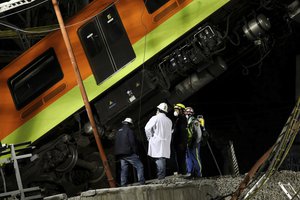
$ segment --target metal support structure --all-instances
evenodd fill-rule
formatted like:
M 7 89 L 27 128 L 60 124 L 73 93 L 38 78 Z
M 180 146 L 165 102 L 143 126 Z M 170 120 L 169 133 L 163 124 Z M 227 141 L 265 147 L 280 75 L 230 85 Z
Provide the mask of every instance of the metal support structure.
M 296 83 L 295 84 L 295 89 L 296 101 L 299 97 L 300 99 L 300 54 L 296 56 L 296 73 L 295 77 L 296 75 L 295 79 Z
M 232 162 L 234 170 L 234 175 L 238 176 L 240 174 L 239 169 L 239 168 L 235 152 L 234 148 L 233 143 L 232 141 L 229 141 L 230 151 Z
M 278 184 L 283 191 L 286 195 L 288 198 L 289 199 L 300 199 L 299 193 L 298 195 L 297 193 L 293 187 L 290 183 L 285 184 L 281 182 L 278 182 Z
M 252 181 L 252 184 L 255 183 L 253 187 L 251 188 L 243 199 L 249 199 L 255 195 L 258 190 L 265 184 L 274 173 L 276 171 L 277 171 L 286 157 L 298 133 L 300 133 L 300 97 L 296 104 L 280 134 L 275 144 L 260 158 L 250 170 L 244 179 L 240 184 L 238 189 L 233 193 L 231 200 L 237 200 L 240 196 L 243 191 L 248 185 L 248 184 L 258 171 L 259 167 L 261 169 L 268 167 L 267 171 L 257 180 L 258 175 L 255 181 Z
M 40 193 L 41 189 L 38 187 L 24 188 L 22 182 L 21 176 L 18 164 L 18 159 L 28 158 L 32 156 L 32 154 L 26 154 L 17 156 L 16 153 L 15 146 L 20 146 L 25 145 L 28 143 L 24 143 L 22 144 L 17 144 L 15 145 L 11 144 L 1 148 L 1 150 L 5 149 L 9 149 L 9 150 L 3 153 L 0 154 L 3 155 L 7 155 L 9 152 L 11 155 L 11 157 L 0 160 L 0 164 L 5 163 L 13 163 L 16 179 L 18 190 L 10 191 L 6 191 L 6 185 L 4 177 L 3 178 L 4 184 L 4 193 L 0 193 L 0 199 L 12 197 L 14 198 L 17 196 L 22 200 L 41 199 L 42 197 Z M 26 196 L 27 191 L 28 192 L 39 192 L 39 194 L 32 195 L 30 196 Z M 3 172 L 2 175 L 3 176 L 4 176 Z
M 0 4 L 0 13 L 3 12 L 7 11 L 11 9 L 13 9 L 17 7 L 22 6 L 33 2 L 36 0 L 11 0 L 7 2 L 5 2 Z
M 217 168 L 220 175 L 221 177 L 222 175 L 222 173 L 220 169 L 217 161 L 215 157 L 211 147 L 208 141 L 207 140 L 207 144 L 211 154 L 215 163 Z
M 116 187 L 116 184 L 111 173 L 110 168 L 108 164 L 107 158 L 103 149 L 103 148 L 96 125 L 95 121 L 86 92 L 83 84 L 81 75 L 80 74 L 70 42 L 70 40 L 66 30 L 62 16 L 58 5 L 57 0 L 52 0 L 52 1 L 54 8 L 59 24 L 65 44 L 71 61 L 76 78 L 85 106 L 88 116 L 90 122 L 93 130 L 93 132 L 97 145 L 104 168 L 110 187 Z
M 13 162 L 16 178 L 18 187 L 21 195 L 21 199 L 25 199 L 25 195 L 23 189 L 22 181 L 21 180 L 21 176 L 19 170 L 18 162 L 17 161 L 15 152 L 14 145 L 10 145 L 11 149 L 11 155 Z
M 250 181 L 254 176 L 256 172 L 259 168 L 259 167 L 263 165 L 263 164 L 268 158 L 271 152 L 272 152 L 273 146 L 268 150 L 268 151 L 264 153 L 261 157 L 254 165 L 247 174 L 244 179 L 240 184 L 238 188 L 233 194 L 231 200 L 237 200 L 240 196 L 240 195 L 244 190 Z

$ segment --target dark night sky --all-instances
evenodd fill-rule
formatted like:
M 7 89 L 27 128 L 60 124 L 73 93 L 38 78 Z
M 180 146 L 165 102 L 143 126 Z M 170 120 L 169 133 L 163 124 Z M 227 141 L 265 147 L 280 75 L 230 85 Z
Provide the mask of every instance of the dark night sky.
M 184 102 L 188 106 L 192 106 L 198 114 L 203 114 L 206 120 L 206 126 L 211 136 L 209 141 L 212 147 L 221 168 L 222 168 L 223 160 L 221 155 L 222 149 L 229 140 L 233 141 L 238 162 L 240 168 L 240 172 L 244 173 L 248 171 L 260 157 L 274 143 L 283 127 L 295 103 L 295 76 L 296 56 L 300 51 L 299 47 L 300 43 L 299 24 L 295 24 L 295 33 L 283 40 L 278 40 L 270 53 L 263 62 L 260 74 L 258 65 L 249 69 L 248 75 L 245 75 L 242 65 L 245 59 L 240 60 L 229 67 L 228 71 L 212 82 L 201 89 L 194 95 Z M 202 155 L 203 171 L 204 175 L 216 175 L 218 174 L 207 146 L 202 147 Z

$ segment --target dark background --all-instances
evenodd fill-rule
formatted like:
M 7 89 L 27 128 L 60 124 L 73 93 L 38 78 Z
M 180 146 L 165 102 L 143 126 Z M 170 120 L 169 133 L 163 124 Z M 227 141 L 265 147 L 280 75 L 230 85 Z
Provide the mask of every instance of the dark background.
M 296 82 L 296 57 L 300 50 L 299 46 L 300 44 L 299 24 L 294 24 L 294 33 L 282 41 L 277 43 L 261 65 L 257 65 L 245 70 L 245 58 L 237 62 L 232 66 L 229 66 L 229 70 L 221 76 L 200 90 L 199 92 L 183 102 L 187 106 L 192 106 L 195 110 L 196 114 L 203 114 L 206 121 L 206 127 L 210 134 L 209 142 L 213 150 L 221 169 L 226 173 L 226 169 L 224 157 L 229 139 L 233 142 L 237 159 L 241 173 L 247 172 L 262 155 L 273 145 L 287 120 L 295 104 L 295 98 Z M 207 145 L 204 145 L 201 149 L 202 153 L 201 156 L 204 176 L 217 175 L 218 173 Z M 299 73 L 297 78 L 299 79 Z

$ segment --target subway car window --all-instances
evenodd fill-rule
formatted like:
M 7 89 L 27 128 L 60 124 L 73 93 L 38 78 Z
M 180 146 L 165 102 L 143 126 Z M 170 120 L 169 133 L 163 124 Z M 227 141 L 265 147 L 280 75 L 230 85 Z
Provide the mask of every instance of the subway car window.
M 53 48 L 50 48 L 45 52 L 41 55 L 35 59 L 21 70 L 11 77 L 9 78 L 7 83 L 9 87 L 12 96 L 17 110 L 19 110 L 25 106 L 37 97 L 50 88 L 59 81 L 63 78 L 63 73 Z
M 152 14 L 153 13 L 169 1 L 170 0 L 144 0 L 145 5 L 149 14 Z

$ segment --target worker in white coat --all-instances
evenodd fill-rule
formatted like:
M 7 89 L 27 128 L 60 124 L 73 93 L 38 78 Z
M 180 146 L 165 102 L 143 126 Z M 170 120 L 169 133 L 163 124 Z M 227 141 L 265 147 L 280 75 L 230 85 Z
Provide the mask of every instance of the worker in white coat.
M 170 145 L 171 141 L 172 129 L 172 121 L 165 115 L 168 111 L 168 107 L 166 103 L 160 103 L 157 107 L 157 111 L 156 115 L 151 118 L 147 123 L 145 127 L 145 130 L 146 136 L 149 142 L 148 149 L 148 155 L 153 158 L 155 159 L 155 161 L 157 168 L 157 178 L 160 179 L 164 179 L 166 174 L 166 158 L 170 159 L 170 153 L 171 149 Z

